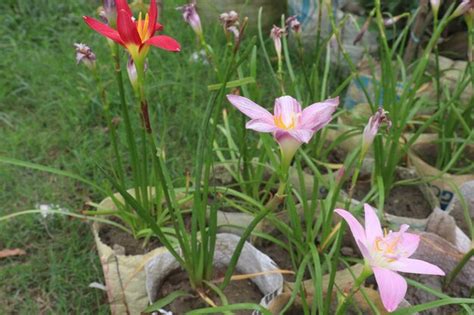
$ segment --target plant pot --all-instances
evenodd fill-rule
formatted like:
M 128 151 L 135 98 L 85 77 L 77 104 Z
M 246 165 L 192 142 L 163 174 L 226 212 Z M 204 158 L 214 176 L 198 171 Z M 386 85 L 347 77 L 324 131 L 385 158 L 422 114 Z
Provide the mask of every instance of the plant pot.
M 336 302 L 336 293 L 338 289 L 342 290 L 344 292 L 348 292 L 351 288 L 355 280 L 353 276 L 357 276 L 362 272 L 363 266 L 362 264 L 358 264 L 336 272 L 335 283 L 332 294 L 333 302 Z M 284 286 L 282 293 L 274 297 L 265 306 L 269 309 L 272 314 L 279 314 L 288 302 L 291 296 L 295 286 L 295 283 L 287 282 Z M 364 292 L 374 304 L 380 312 L 382 314 L 388 314 L 384 308 L 379 293 L 371 288 L 365 287 Z M 363 294 L 358 290 L 353 297 L 353 301 L 364 314 L 372 314 L 370 305 L 367 302 Z M 305 280 L 303 283 L 307 305 L 311 305 L 316 290 L 321 290 L 321 288 L 314 288 L 314 280 Z M 327 297 L 328 294 L 327 289 L 329 281 L 329 274 L 323 276 L 322 283 L 323 296 Z M 405 307 L 411 305 L 404 300 L 403 300 L 400 306 Z M 296 305 L 301 304 L 301 299 L 299 296 L 296 300 Z M 333 303 L 331 310 L 335 312 L 337 305 Z M 349 309 L 347 314 L 351 314 L 351 310 Z
M 132 315 L 139 314 L 147 307 L 148 301 L 145 284 L 145 274 L 144 267 L 147 261 L 152 257 L 166 253 L 167 251 L 165 247 L 159 247 L 146 254 L 132 255 L 126 255 L 123 247 L 119 245 L 109 246 L 101 239 L 100 234 L 105 225 L 94 222 L 92 226 L 92 230 L 98 252 L 104 275 L 108 299 L 112 314 L 128 314 Z M 99 209 L 110 210 L 116 209 L 114 202 L 109 196 L 99 204 Z M 120 199 L 119 193 L 114 196 Z M 128 192 L 133 194 L 132 189 Z
M 251 1 L 243 0 L 197 0 L 198 11 L 204 23 L 218 23 L 220 14 L 226 12 L 233 10 L 239 14 L 241 21 L 244 17 L 248 17 L 248 29 L 252 32 L 256 32 L 258 27 L 258 16 L 259 8 L 262 7 L 262 30 L 263 34 L 269 34 L 273 24 L 280 25 L 280 16 L 286 12 L 286 1 L 278 0 L 255 0 Z
M 416 171 L 420 177 L 433 177 L 429 184 L 434 193 L 439 200 L 441 209 L 446 210 L 453 199 L 456 192 L 456 188 L 460 188 L 465 182 L 474 181 L 474 174 L 456 175 L 445 173 L 433 166 L 423 159 L 424 153 L 436 149 L 436 144 L 434 143 L 438 138 L 438 134 L 425 134 L 411 147 L 409 154 L 409 163 Z M 466 156 L 474 160 L 474 145 L 467 145 L 465 151 Z
M 273 272 L 278 270 L 278 266 L 269 257 L 258 250 L 247 241 L 244 246 L 235 269 L 235 271 L 243 275 L 247 274 L 262 273 L 264 274 L 250 279 L 258 288 L 264 296 L 274 292 L 278 292 L 282 289 L 283 279 L 282 274 Z M 151 303 L 157 300 L 161 288 L 167 277 L 175 271 L 180 269 L 180 265 L 170 253 L 166 253 L 153 257 L 147 264 L 145 269 L 146 273 L 146 286 L 149 299 Z M 240 239 L 238 236 L 232 234 L 220 233 L 217 237 L 214 258 L 214 263 L 215 267 L 227 267 Z M 258 303 L 260 301 L 246 301 Z

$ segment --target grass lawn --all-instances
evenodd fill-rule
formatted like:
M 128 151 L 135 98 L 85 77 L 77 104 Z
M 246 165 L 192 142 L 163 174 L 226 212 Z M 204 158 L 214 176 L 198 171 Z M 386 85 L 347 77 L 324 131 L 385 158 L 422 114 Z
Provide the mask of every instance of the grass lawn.
M 118 99 L 108 48 L 104 39 L 88 28 L 82 20 L 83 15 L 94 15 L 100 1 L 78 0 L 50 1 L 5 0 L 0 2 L 0 44 L 2 55 L 0 62 L 0 154 L 73 172 L 101 183 L 103 177 L 97 169 L 98 165 L 107 166 L 111 152 L 105 123 L 92 79 L 86 68 L 75 64 L 73 42 L 85 42 L 95 50 L 103 81 L 112 88 L 109 96 L 112 102 L 113 111 L 117 111 Z M 75 313 L 94 314 L 109 313 L 104 292 L 87 287 L 92 282 L 103 283 L 102 272 L 88 224 L 79 220 L 56 215 L 44 218 L 40 215 L 27 215 L 0 223 L 0 248 L 20 248 L 26 250 L 25 256 L 0 259 L 0 314 Z M 181 178 L 192 165 L 192 152 L 195 146 L 201 113 L 207 102 L 208 67 L 188 61 L 196 47 L 193 33 L 174 9 L 178 1 L 165 1 L 166 5 L 162 19 L 167 34 L 179 40 L 184 48 L 180 54 L 171 54 L 154 48 L 149 56 L 149 100 L 153 111 L 161 114 L 152 118 L 167 153 L 167 158 L 175 178 Z M 55 204 L 74 213 L 84 209 L 86 201 L 98 201 L 101 196 L 86 186 L 72 180 L 37 171 L 0 164 L 0 216 L 23 210 L 34 209 L 40 204 Z M 223 36 L 217 26 L 213 37 Z M 128 95 L 129 103 L 134 105 L 132 95 Z

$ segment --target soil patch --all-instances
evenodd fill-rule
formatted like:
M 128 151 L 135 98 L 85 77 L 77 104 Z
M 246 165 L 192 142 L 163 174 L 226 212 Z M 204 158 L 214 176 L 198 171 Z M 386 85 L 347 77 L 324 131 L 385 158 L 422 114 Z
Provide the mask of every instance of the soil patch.
M 112 248 L 117 245 L 123 247 L 125 250 L 125 255 L 142 255 L 147 253 L 157 248 L 162 246 L 158 239 L 154 238 L 149 240 L 144 247 L 144 239 L 135 239 L 132 235 L 113 226 L 105 224 L 100 226 L 99 235 L 101 241 Z M 114 218 L 110 220 L 121 223 L 118 219 Z
M 433 143 L 421 143 L 413 146 L 413 150 L 420 158 L 431 166 L 436 167 L 436 165 L 438 154 L 438 146 Z M 469 166 L 473 164 L 474 158 L 474 146 L 469 146 L 469 145 L 465 147 L 463 152 L 459 158 L 456 162 L 453 167 L 456 168 L 464 168 Z
M 171 273 L 165 280 L 160 290 L 159 299 L 164 297 L 175 291 L 182 290 L 190 293 L 190 296 L 181 297 L 176 299 L 165 308 L 175 314 L 183 314 L 188 311 L 208 307 L 208 306 L 196 292 L 192 289 L 188 279 L 188 275 L 185 271 L 178 269 Z M 259 304 L 263 295 L 255 284 L 249 280 L 242 280 L 238 281 L 231 281 L 227 287 L 223 291 L 228 300 L 229 304 L 244 303 L 252 303 Z M 226 272 L 226 268 L 216 268 L 214 271 L 215 279 L 222 278 Z M 216 304 L 220 304 L 218 296 L 213 291 L 209 290 L 205 292 L 207 296 L 211 298 Z M 233 314 L 244 315 L 248 315 L 252 314 L 253 310 L 243 310 L 241 311 L 234 311 Z
M 431 214 L 432 210 L 430 205 L 420 189 L 414 185 L 406 186 L 397 186 L 391 189 L 388 198 L 386 198 L 384 205 L 384 211 L 393 215 L 414 218 L 426 218 Z M 353 199 L 362 200 L 367 194 L 371 188 L 370 180 L 361 180 L 356 183 L 353 195 Z M 373 202 L 371 206 L 376 206 Z
M 280 269 L 287 270 L 293 270 L 293 266 L 290 254 L 284 249 L 275 243 L 273 242 L 266 241 L 260 246 L 255 246 L 260 250 L 271 258 L 277 265 Z M 285 281 L 294 282 L 296 279 L 296 274 L 282 274 L 285 280 Z M 283 238 L 283 236 L 280 236 L 279 239 Z

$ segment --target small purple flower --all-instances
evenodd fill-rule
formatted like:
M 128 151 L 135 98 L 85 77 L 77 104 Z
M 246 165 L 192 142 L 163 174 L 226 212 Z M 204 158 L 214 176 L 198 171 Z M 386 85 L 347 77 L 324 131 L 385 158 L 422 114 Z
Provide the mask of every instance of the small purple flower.
M 387 115 L 388 112 L 384 111 L 380 106 L 375 114 L 369 118 L 368 124 L 365 127 L 363 133 L 362 147 L 362 151 L 361 156 L 364 156 L 372 144 L 377 133 L 382 123 L 384 122 L 387 124 L 387 128 L 391 128 L 391 121 Z
M 74 43 L 74 47 L 76 48 L 76 60 L 77 64 L 83 63 L 85 65 L 89 68 L 91 69 L 95 68 L 96 56 L 90 47 L 84 44 L 80 43 Z
M 382 230 L 381 224 L 374 209 L 369 204 L 364 204 L 365 216 L 365 229 L 350 212 L 342 209 L 337 209 L 334 211 L 346 221 L 361 252 L 366 263 L 371 267 L 376 279 L 382 302 L 387 311 L 391 312 L 395 310 L 405 295 L 407 290 L 407 281 L 396 272 L 435 275 L 445 275 L 444 271 L 432 264 L 422 260 L 408 258 L 417 250 L 421 236 L 407 232 L 409 226 L 405 224 L 401 226 L 400 230 L 396 232 L 391 231 L 387 233 Z
M 279 27 L 275 25 L 274 25 L 270 33 L 270 37 L 273 39 L 276 52 L 279 60 L 281 59 L 282 47 L 282 45 L 281 40 L 282 36 L 286 35 L 285 29 Z
M 292 30 L 294 33 L 299 34 L 301 31 L 301 24 L 297 18 L 297 17 L 295 14 L 294 16 L 288 17 L 285 22 L 286 23 L 286 27 Z
M 202 30 L 201 21 L 199 16 L 196 10 L 196 5 L 195 1 L 192 1 L 192 2 L 183 6 L 177 8 L 177 10 L 181 10 L 183 18 L 187 24 L 188 23 L 191 26 L 195 33 L 200 37 L 202 36 Z

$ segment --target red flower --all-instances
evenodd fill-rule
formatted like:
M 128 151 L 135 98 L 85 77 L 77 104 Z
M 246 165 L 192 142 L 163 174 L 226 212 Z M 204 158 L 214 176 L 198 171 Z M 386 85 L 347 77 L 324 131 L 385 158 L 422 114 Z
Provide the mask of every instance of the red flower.
M 123 46 L 127 49 L 134 60 L 145 57 L 148 52 L 150 45 L 166 50 L 176 52 L 180 51 L 180 44 L 174 39 L 165 35 L 158 35 L 154 36 L 155 32 L 159 31 L 163 29 L 162 25 L 156 22 L 157 16 L 157 11 L 156 0 L 151 0 L 149 10 L 144 19 L 142 19 L 141 12 L 137 21 L 133 17 L 132 12 L 126 0 L 116 0 L 117 14 L 117 30 L 90 17 L 84 16 L 84 21 L 94 30 L 105 37 L 109 38 Z

